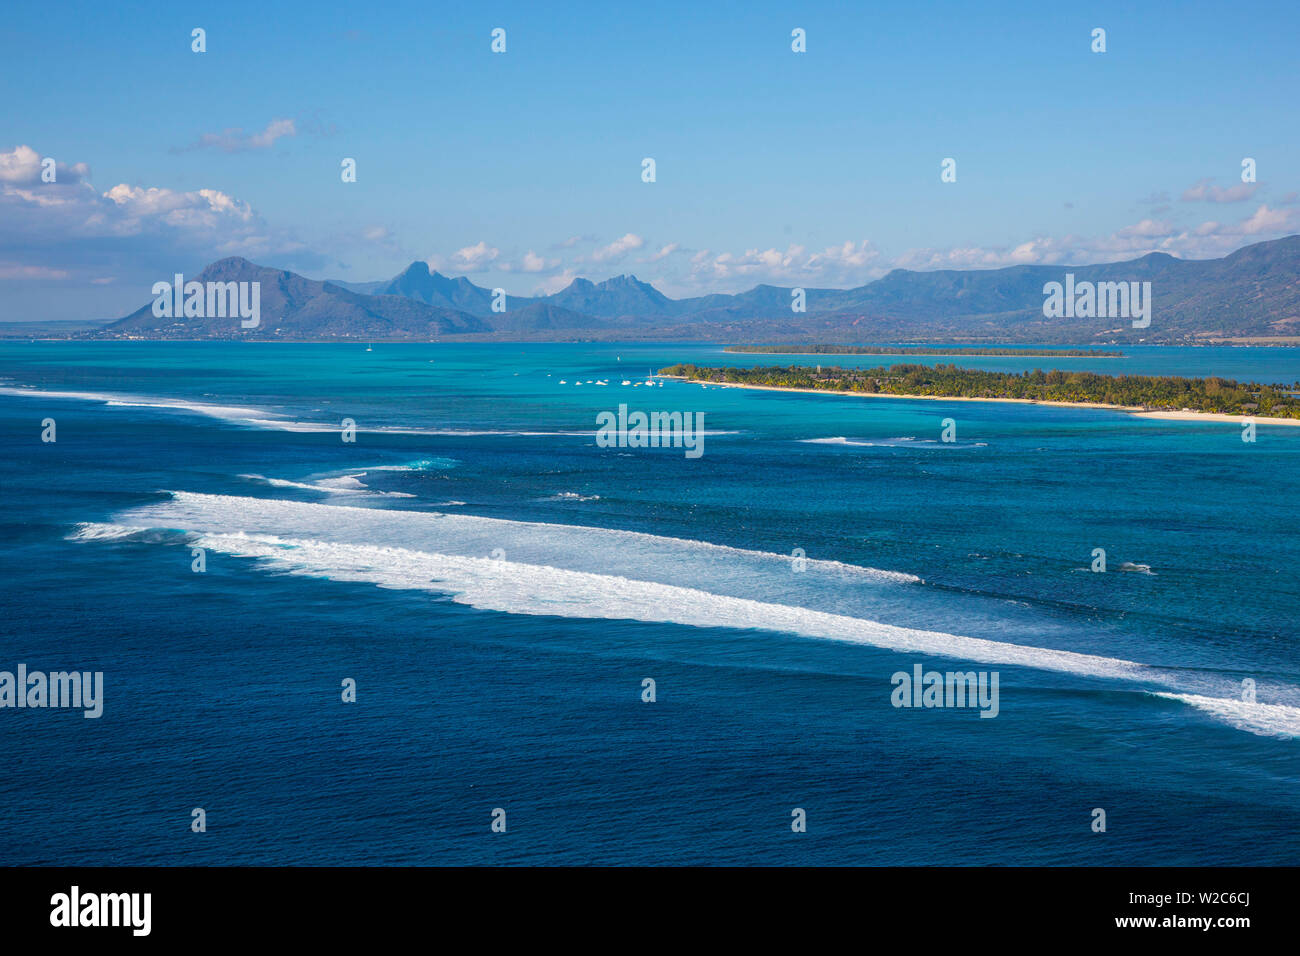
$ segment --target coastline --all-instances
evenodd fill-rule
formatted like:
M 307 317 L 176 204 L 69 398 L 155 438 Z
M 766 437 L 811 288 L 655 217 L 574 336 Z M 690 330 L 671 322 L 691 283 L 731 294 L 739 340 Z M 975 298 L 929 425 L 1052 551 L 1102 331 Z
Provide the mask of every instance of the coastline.
M 950 352 L 817 352 L 785 351 L 777 352 L 765 351 L 761 352 L 723 348 L 724 353 L 733 355 L 814 356 L 825 358 L 854 357 L 914 358 L 949 358 L 953 357 L 985 359 L 1012 358 L 1041 358 L 1082 359 L 1101 358 L 1122 359 L 1128 356 L 1112 352 L 1099 351 L 1095 354 L 1081 355 L 1067 355 L 1036 353 L 1031 349 L 1018 352 L 979 353 L 960 349 Z
M 1257 424 L 1300 426 L 1300 419 L 1249 416 L 1193 411 L 1148 409 L 1142 406 L 1127 406 L 1087 402 L 1071 402 L 1010 398 L 893 394 L 770 386 L 745 383 L 724 383 L 690 379 L 680 376 L 660 375 L 656 377 L 710 386 L 811 394 L 909 400 L 928 400 L 954 402 L 988 402 L 1106 410 L 1126 412 L 1135 417 L 1164 420 L 1238 423 L 1251 419 Z

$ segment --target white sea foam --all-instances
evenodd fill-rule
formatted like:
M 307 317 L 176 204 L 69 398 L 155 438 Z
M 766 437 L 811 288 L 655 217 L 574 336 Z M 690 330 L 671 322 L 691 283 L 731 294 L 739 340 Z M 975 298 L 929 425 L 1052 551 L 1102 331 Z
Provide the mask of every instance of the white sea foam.
M 101 541 L 112 540 L 118 540 L 132 537 L 150 530 L 149 528 L 111 523 L 105 523 L 87 522 L 78 524 L 70 537 L 75 540 Z
M 211 495 L 177 491 L 168 501 L 134 508 L 121 517 L 124 521 L 217 532 L 243 531 L 430 550 L 469 556 L 490 554 L 496 547 L 505 549 L 512 560 L 645 578 L 668 583 L 699 579 L 746 593 L 802 583 L 806 576 L 791 574 L 791 556 L 631 531 L 421 511 L 391 511 L 238 496 Z M 915 575 L 808 557 L 807 570 L 865 584 L 903 584 L 920 582 Z
M 901 626 L 797 603 L 807 598 L 797 585 L 821 577 L 858 593 L 920 581 L 902 573 L 808 559 L 805 574 L 791 574 L 789 556 L 622 530 L 515 521 L 427 511 L 395 511 L 174 491 L 169 500 L 127 510 L 117 526 L 82 525 L 74 538 L 96 540 L 130 537 L 148 529 L 184 529 L 197 546 L 252 559 L 286 573 L 438 593 L 475 608 L 519 614 L 658 622 L 700 627 L 773 631 L 996 666 L 1014 666 L 1127 682 L 1152 693 L 1155 686 L 1173 691 L 1160 695 L 1183 702 L 1235 727 L 1260 735 L 1293 736 L 1300 725 L 1300 706 L 1247 704 L 1234 698 L 1240 683 L 1226 675 L 1184 672 L 1121 658 Z M 1285 700 L 1299 692 L 1289 685 L 1275 688 Z
M 248 417 L 240 420 L 241 424 L 264 430 L 276 430 L 297 433 L 338 433 L 341 429 L 341 424 L 337 425 L 325 423 L 294 421 L 278 419 L 265 419 Z
M 1185 703 L 1237 728 L 1259 735 L 1292 738 L 1300 737 L 1300 707 L 1288 705 L 1246 701 L 1241 699 L 1166 692 L 1156 692 L 1155 696 Z
M 444 437 L 533 437 L 548 438 L 581 437 L 591 438 L 596 435 L 596 430 L 560 431 L 534 431 L 499 429 L 456 429 L 377 425 L 371 425 L 361 419 L 356 425 L 356 432 L 364 434 L 381 434 Z M 277 420 L 265 420 L 250 418 L 243 422 L 254 427 L 300 433 L 338 433 L 342 425 L 323 422 Z
M 367 486 L 359 480 L 363 473 L 354 474 L 322 479 L 316 482 L 317 487 L 335 491 L 348 492 L 366 490 Z
M 296 433 L 338 433 L 341 429 L 341 417 L 339 423 L 296 420 L 277 412 L 250 406 L 217 405 L 186 400 L 105 392 L 62 391 L 8 386 L 0 386 L 0 394 L 27 398 L 76 400 L 100 402 L 111 407 L 140 407 L 166 409 L 214 417 L 247 427 Z M 374 424 L 364 420 L 357 420 L 356 431 L 363 434 L 385 434 L 453 437 L 530 437 L 549 438 L 578 437 L 591 438 L 596 435 L 596 430 L 541 431 L 498 429 L 457 429 Z M 703 432 L 710 435 L 731 434 L 723 431 Z
M 273 478 L 255 474 L 242 474 L 238 476 L 248 480 L 260 482 L 272 487 L 292 488 L 319 492 L 331 495 L 358 495 L 376 497 L 415 498 L 414 494 L 398 491 L 373 490 L 359 480 L 367 473 L 361 472 L 353 475 L 319 479 L 313 482 L 304 482 Z
M 144 407 L 177 410 L 233 421 L 251 421 L 253 415 L 274 416 L 276 413 L 252 407 L 210 404 L 185 400 L 154 397 L 141 397 L 118 393 L 49 390 L 43 389 L 0 386 L 0 395 L 6 395 L 31 398 L 91 401 L 100 402 L 112 407 Z M 266 425 L 273 426 L 281 423 L 268 419 Z
M 858 618 L 722 595 L 707 591 L 613 576 L 483 557 L 469 557 L 382 546 L 350 544 L 238 532 L 229 534 L 203 533 L 196 538 L 197 546 L 259 561 L 287 572 L 379 585 L 386 588 L 422 590 L 450 594 L 455 601 L 481 609 L 514 613 L 600 619 L 627 619 L 702 627 L 758 629 L 864 644 L 887 649 L 999 665 L 1015 665 L 1104 677 L 1141 678 L 1145 666 L 1114 658 L 1011 644 L 938 632 L 898 627 Z
M 822 438 L 800 439 L 800 443 L 860 447 L 869 447 L 944 448 L 957 448 L 986 447 L 987 443 L 980 442 L 974 443 L 943 442 L 931 439 L 919 439 L 913 436 L 905 436 L 874 440 L 850 439 L 844 436 L 834 436 Z
M 455 600 L 481 608 L 516 613 L 611 619 L 630 619 L 698 626 L 761 629 L 994 664 L 1013 664 L 1094 676 L 1143 678 L 1150 669 L 1118 658 L 1008 643 L 886 624 L 859 617 L 744 596 L 740 592 L 771 594 L 780 580 L 801 583 L 819 572 L 863 586 L 887 587 L 920 580 L 910 575 L 808 558 L 805 574 L 792 574 L 788 556 L 634 532 L 424 512 L 390 512 L 340 506 L 176 492 L 169 501 L 133 509 L 122 516 L 124 523 L 184 528 L 196 535 L 200 546 L 261 560 L 289 572 L 451 594 Z M 504 561 L 487 557 L 498 548 L 505 553 Z M 702 587 L 683 586 L 685 580 L 700 580 Z
M 272 487 L 294 488 L 304 490 L 315 491 L 331 494 L 339 494 L 360 493 L 366 490 L 365 486 L 353 478 L 324 480 L 317 482 L 302 482 L 283 479 L 271 478 L 257 474 L 242 474 L 237 477 L 262 483 Z M 345 484 L 350 481 L 354 484 Z

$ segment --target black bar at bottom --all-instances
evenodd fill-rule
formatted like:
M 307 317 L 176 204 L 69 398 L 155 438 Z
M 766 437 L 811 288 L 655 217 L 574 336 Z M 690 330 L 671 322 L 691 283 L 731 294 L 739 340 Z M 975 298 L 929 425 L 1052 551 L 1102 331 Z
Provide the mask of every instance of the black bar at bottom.
M 878 932 L 954 941 L 969 931 L 984 939 L 1040 941 L 1098 937 L 1183 940 L 1196 935 L 1227 945 L 1248 940 L 1253 932 L 1284 932 L 1294 915 L 1295 868 L 971 869 L 967 868 L 791 869 L 702 869 L 170 868 L 35 868 L 0 870 L 0 931 L 6 939 L 72 940 L 81 945 L 117 940 L 197 943 L 319 940 L 328 945 L 465 929 L 493 939 L 518 932 L 538 942 L 557 930 L 575 939 L 600 933 L 612 945 L 618 939 L 666 945 L 692 924 L 740 937 L 772 931 L 822 935 L 837 923 L 862 940 Z

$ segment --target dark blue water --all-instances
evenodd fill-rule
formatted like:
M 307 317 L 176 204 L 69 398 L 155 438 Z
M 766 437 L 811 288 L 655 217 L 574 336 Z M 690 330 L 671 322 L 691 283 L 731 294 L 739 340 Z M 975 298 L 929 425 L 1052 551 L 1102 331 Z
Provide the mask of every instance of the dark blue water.
M 1157 421 L 1099 410 L 767 393 L 682 384 L 623 386 L 672 361 L 755 363 L 701 345 L 312 346 L 123 343 L 0 344 L 3 522 L 0 667 L 104 672 L 104 716 L 93 721 L 72 710 L 0 709 L 0 863 L 288 863 L 1261 864 L 1300 860 L 1300 585 L 1297 581 L 1300 428 L 1261 425 L 1252 444 L 1236 424 Z M 990 368 L 1070 367 L 1300 380 L 1296 349 L 1129 349 L 1127 359 L 986 359 Z M 617 407 L 704 412 L 704 455 L 689 460 L 680 449 L 597 448 L 594 416 Z M 999 672 L 1000 710 L 893 708 L 891 674 L 925 668 Z M 208 833 L 190 832 L 194 807 L 207 810 Z M 791 809 L 807 810 L 808 832 L 791 832 Z M 1090 572 L 1093 548 L 1106 549 L 1108 572 Z M 506 809 L 507 833 L 490 832 L 493 808 Z M 344 678 L 357 681 L 357 703 L 339 700 Z M 1106 809 L 1107 832 L 1091 832 L 1092 809 Z M 57 442 L 41 442 L 42 419 L 57 421 Z M 957 442 L 940 442 L 942 419 L 955 420 Z M 657 702 L 642 702 L 642 679 L 656 681 Z M 1256 681 L 1257 703 L 1242 700 L 1241 680 Z M 191 571 L 193 547 L 204 549 L 206 572 Z M 342 419 L 356 422 L 356 442 L 341 440 Z

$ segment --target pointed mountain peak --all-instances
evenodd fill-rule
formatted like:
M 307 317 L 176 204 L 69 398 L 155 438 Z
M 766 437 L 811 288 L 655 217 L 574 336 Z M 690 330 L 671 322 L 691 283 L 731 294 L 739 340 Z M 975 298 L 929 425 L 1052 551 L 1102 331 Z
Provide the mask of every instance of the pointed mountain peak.
M 600 288 L 633 288 L 644 289 L 653 288 L 649 284 L 641 281 L 634 275 L 628 274 L 623 274 L 604 280 L 596 285 Z
M 231 256 L 213 262 L 204 268 L 204 272 L 216 271 L 225 272 L 233 270 L 259 269 L 263 267 L 241 256 Z
M 427 262 L 420 260 L 415 260 L 401 274 L 399 277 L 417 277 L 422 278 L 430 275 L 430 270 Z
M 212 262 L 202 270 L 196 278 L 200 281 L 225 281 L 235 276 L 245 276 L 256 273 L 281 271 L 256 264 L 243 257 L 237 256 L 232 256 Z

